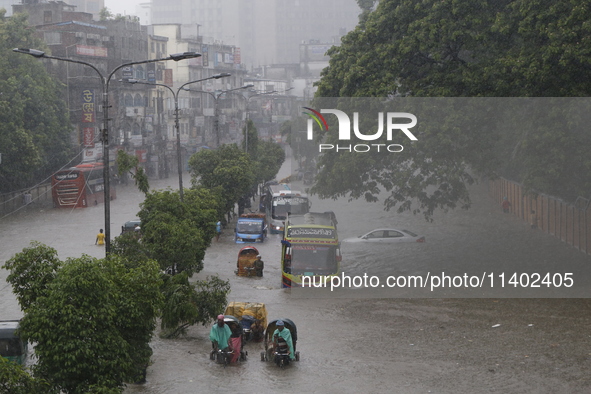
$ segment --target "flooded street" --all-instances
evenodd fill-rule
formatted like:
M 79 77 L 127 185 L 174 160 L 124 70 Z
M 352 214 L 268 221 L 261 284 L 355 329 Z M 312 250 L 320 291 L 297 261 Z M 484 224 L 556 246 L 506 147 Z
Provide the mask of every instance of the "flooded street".
M 154 353 L 145 384 L 128 386 L 125 393 L 272 392 L 337 393 L 378 392 L 409 393 L 591 393 L 591 364 L 591 306 L 588 282 L 591 258 L 510 215 L 505 215 L 488 196 L 485 184 L 473 188 L 473 206 L 471 210 L 436 214 L 432 223 L 410 213 L 385 212 L 380 204 L 313 199 L 312 211 L 334 211 L 338 219 L 339 239 L 355 237 L 376 228 L 390 227 L 410 230 L 427 238 L 425 243 L 379 245 L 342 243 L 342 272 L 351 276 L 368 274 L 384 278 L 389 275 L 462 274 L 475 275 L 523 272 L 574 272 L 576 287 L 570 295 L 543 288 L 534 296 L 555 298 L 511 298 L 510 289 L 449 289 L 444 292 L 426 292 L 408 293 L 407 289 L 353 289 L 340 294 L 319 293 L 312 298 L 280 287 L 280 235 L 270 235 L 265 243 L 257 246 L 265 262 L 264 278 L 237 277 L 234 273 L 239 245 L 234 243 L 232 228 L 225 228 L 219 242 L 213 242 L 206 255 L 203 270 L 194 279 L 216 274 L 231 281 L 230 301 L 261 302 L 266 305 L 269 319 L 290 318 L 298 327 L 297 349 L 301 354 L 301 360 L 282 370 L 270 362 L 260 362 L 261 344 L 247 342 L 248 360 L 225 368 L 209 360 L 209 327 L 193 326 L 186 337 L 171 340 L 154 337 L 152 344 Z M 39 210 L 32 206 L 25 211 L 0 219 L 0 264 L 35 240 L 57 249 L 61 260 L 86 254 L 104 258 L 104 249 L 94 245 L 96 234 L 104 225 L 103 205 L 74 210 Z M 123 222 L 135 218 L 142 195 L 132 186 L 117 188 L 117 199 L 111 203 L 112 237 L 118 235 Z M 0 319 L 19 319 L 22 315 L 9 286 L 5 281 L 7 272 L 0 269 Z M 176 187 L 177 178 L 151 181 L 152 188 Z M 279 176 L 288 175 L 294 167 L 288 162 Z M 185 185 L 191 185 L 187 175 Z

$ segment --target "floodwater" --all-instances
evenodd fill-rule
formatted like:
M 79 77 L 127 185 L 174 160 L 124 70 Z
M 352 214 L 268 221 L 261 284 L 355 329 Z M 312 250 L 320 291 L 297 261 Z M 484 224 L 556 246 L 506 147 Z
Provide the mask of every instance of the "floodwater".
M 353 289 L 335 296 L 326 291 L 312 296 L 280 288 L 280 235 L 270 235 L 264 244 L 257 245 L 265 263 L 264 278 L 237 277 L 234 273 L 238 251 L 243 245 L 234 244 L 232 229 L 226 228 L 219 242 L 214 242 L 207 252 L 203 271 L 194 278 L 217 274 L 231 281 L 232 288 L 229 301 L 261 302 L 266 305 L 269 319 L 288 318 L 297 324 L 301 361 L 281 370 L 272 363 L 260 361 L 261 344 L 247 343 L 248 360 L 225 368 L 209 360 L 209 327 L 193 326 L 185 337 L 171 340 L 154 337 L 152 344 L 154 353 L 145 384 L 127 386 L 126 393 L 279 392 L 351 393 L 360 391 L 415 393 L 463 393 L 486 392 L 504 386 L 503 392 L 559 392 L 569 385 L 556 378 L 541 388 L 528 386 L 523 381 L 543 379 L 545 370 L 535 368 L 484 379 L 466 365 L 460 371 L 455 369 L 460 362 L 450 362 L 445 354 L 457 345 L 444 343 L 457 331 L 446 332 L 441 342 L 428 348 L 426 343 L 442 336 L 442 326 L 461 321 L 463 304 L 480 312 L 490 309 L 490 298 L 457 303 L 447 300 L 424 300 L 431 297 L 502 298 L 516 294 L 496 283 L 488 293 L 480 289 L 447 289 L 443 292 L 422 290 L 415 293 L 398 293 L 399 289 Z M 591 258 L 505 213 L 488 197 L 485 184 L 473 188 L 473 209 L 437 213 L 432 223 L 409 213 L 385 212 L 379 203 L 320 200 L 313 197 L 312 211 L 334 211 L 337 217 L 340 239 L 355 237 L 375 228 L 388 227 L 407 229 L 426 237 L 426 242 L 392 245 L 342 244 L 342 273 L 352 276 L 379 276 L 439 274 L 481 276 L 528 272 L 553 273 L 574 272 L 576 285 L 572 293 L 558 293 L 553 289 L 545 289 L 535 297 L 589 297 L 588 282 Z M 94 244 L 96 233 L 104 225 L 103 206 L 75 210 L 37 209 L 33 206 L 0 220 L 0 264 L 35 240 L 56 248 L 61 259 L 85 254 L 104 258 L 104 249 Z M 131 186 L 117 188 L 118 198 L 111 203 L 112 237 L 118 235 L 121 224 L 136 217 L 143 196 Z M 5 280 L 7 272 L 0 269 L 0 319 L 19 319 L 22 314 Z M 152 188 L 175 187 L 178 179 L 173 177 L 152 182 Z M 420 341 L 414 334 L 424 335 L 424 354 L 414 353 Z M 473 364 L 477 354 L 463 349 L 466 364 Z M 282 175 L 289 174 L 294 167 L 290 160 L 282 170 Z M 479 390 L 479 379 L 488 383 L 487 389 Z M 589 336 L 585 335 L 580 345 L 589 345 Z M 580 368 L 589 368 L 589 360 L 583 360 Z M 388 337 L 390 327 L 399 337 Z M 493 354 L 497 342 L 492 341 L 490 350 Z M 550 352 L 547 363 L 554 363 Z M 552 304 L 558 311 L 563 307 Z

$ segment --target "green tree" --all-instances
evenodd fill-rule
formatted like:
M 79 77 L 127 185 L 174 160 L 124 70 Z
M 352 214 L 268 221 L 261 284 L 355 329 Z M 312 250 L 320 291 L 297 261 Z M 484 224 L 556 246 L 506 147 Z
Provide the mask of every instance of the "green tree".
M 285 153 L 279 144 L 273 141 L 265 141 L 259 139 L 257 130 L 252 120 L 249 120 L 243 131 L 245 135 L 248 131 L 248 147 L 247 152 L 254 166 L 253 170 L 256 184 L 260 184 L 270 180 L 274 179 L 285 159 Z M 243 149 L 246 144 L 246 137 L 243 143 Z
M 148 260 L 150 260 L 150 252 L 147 246 L 142 242 L 135 231 L 133 232 L 127 232 L 118 236 L 112 241 L 111 248 L 111 253 L 122 257 L 130 264 L 138 264 Z
M 0 394 L 58 394 L 57 390 L 52 388 L 50 384 L 45 380 L 33 377 L 28 373 L 24 369 L 21 365 L 10 361 L 6 358 L 0 357 Z
M 149 191 L 149 182 L 148 177 L 143 167 L 139 165 L 139 157 L 127 154 L 124 150 L 118 150 L 116 160 L 118 171 L 118 176 L 123 177 L 129 175 L 134 179 L 136 185 L 141 192 L 146 193 Z
M 114 18 L 114 14 L 111 12 L 109 8 L 105 7 L 99 11 L 99 20 L 102 21 L 106 21 Z
M 52 248 L 35 241 L 32 241 L 28 247 L 8 260 L 2 267 L 10 272 L 6 280 L 10 284 L 22 310 L 26 311 L 42 296 L 46 295 L 48 286 L 55 278 L 63 263 L 58 258 L 56 250 Z
M 199 323 L 206 324 L 214 320 L 216 316 L 224 310 L 230 289 L 229 282 L 222 280 L 216 276 L 210 277 L 192 284 L 188 282 L 188 277 L 185 273 L 167 277 L 163 286 L 163 292 L 165 300 L 161 321 L 161 325 L 166 337 L 175 337 L 185 333 L 189 326 Z
M 356 29 L 343 38 L 342 45 L 329 50 L 330 62 L 318 84 L 317 101 L 322 97 L 527 97 L 544 96 L 548 97 L 587 96 L 590 90 L 591 62 L 588 45 L 580 45 L 591 35 L 587 2 L 580 0 L 558 2 L 533 0 L 443 1 L 381 0 L 373 11 L 368 1 L 362 8 L 367 12 Z M 421 138 L 412 146 L 412 157 L 405 156 L 323 154 L 319 164 L 322 169 L 312 190 L 323 197 L 347 196 L 375 201 L 382 190 L 390 191 L 386 206 L 426 213 L 427 219 L 436 208 L 469 207 L 470 201 L 466 186 L 474 181 L 473 173 L 493 176 L 504 175 L 523 183 L 531 190 L 555 194 L 571 200 L 577 195 L 587 196 L 591 181 L 588 175 L 591 162 L 583 147 L 590 142 L 581 126 L 565 125 L 559 131 L 540 124 L 525 128 L 508 127 L 506 116 L 486 114 L 478 126 L 465 110 L 467 120 L 458 119 L 472 128 L 447 127 L 443 133 L 434 128 L 421 127 Z M 411 208 L 417 202 L 418 209 Z
M 259 141 L 258 148 L 258 152 L 259 152 L 255 161 L 256 165 L 256 179 L 258 184 L 271 180 L 275 178 L 285 160 L 285 152 L 280 145 L 273 141 Z
M 235 145 L 224 145 L 215 150 L 202 150 L 191 156 L 189 160 L 189 164 L 193 185 L 201 185 L 207 188 L 214 189 L 217 187 L 222 187 L 222 197 L 224 201 L 225 212 L 230 212 L 234 206 L 242 196 L 248 195 L 255 184 L 255 179 L 254 166 L 249 156 Z
M 21 338 L 36 343 L 35 350 L 38 361 L 32 368 L 34 376 L 50 383 L 52 389 L 70 393 L 97 392 L 121 392 L 125 381 L 136 381 L 141 379 L 151 355 L 149 344 L 162 303 L 160 271 L 158 265 L 152 261 L 131 263 L 118 256 L 111 256 L 107 259 L 99 260 L 86 256 L 76 259 L 69 259 L 64 263 L 57 263 L 52 249 L 40 244 L 35 244 L 11 259 L 9 264 L 11 283 L 18 284 L 30 279 L 35 285 L 27 289 L 19 288 L 20 298 L 27 300 L 20 326 Z M 43 270 L 39 269 L 42 259 L 54 268 Z M 30 271 L 25 269 L 26 259 L 30 259 Z
M 73 156 L 69 138 L 72 130 L 65 104 L 59 95 L 63 88 L 49 75 L 40 61 L 30 56 L 14 53 L 12 49 L 18 47 L 44 49 L 45 45 L 34 35 L 34 30 L 28 25 L 26 14 L 16 14 L 9 18 L 5 18 L 5 11 L 0 9 L 0 153 L 2 153 L 2 165 L 0 165 L 0 193 L 27 187 L 46 178 L 71 160 Z
M 190 276 L 202 269 L 205 252 L 215 233 L 215 224 L 222 208 L 221 194 L 204 188 L 195 188 L 186 191 L 184 201 L 180 201 L 178 192 L 169 190 L 161 191 L 154 191 L 147 194 L 138 215 L 142 223 L 142 243 L 147 249 L 149 253 L 159 264 L 162 270 L 170 270 L 174 273 L 185 272 Z

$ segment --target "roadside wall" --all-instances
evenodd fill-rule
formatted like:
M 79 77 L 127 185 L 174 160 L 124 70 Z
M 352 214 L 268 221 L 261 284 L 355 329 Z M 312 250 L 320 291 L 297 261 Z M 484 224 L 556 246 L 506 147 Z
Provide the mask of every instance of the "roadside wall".
M 0 217 L 4 216 L 24 208 L 26 206 L 24 194 L 28 191 L 31 195 L 31 204 L 34 204 L 35 206 L 52 207 L 53 203 L 51 191 L 51 183 L 45 183 L 47 184 L 38 185 L 34 187 L 4 194 L 0 194 Z
M 591 254 L 591 207 L 588 199 L 580 199 L 574 204 L 569 204 L 559 199 L 544 195 L 532 196 L 525 193 L 522 185 L 505 179 L 489 180 L 489 193 L 499 205 L 500 210 L 503 199 L 506 196 L 511 204 L 510 213 L 535 226 L 539 229 L 553 236 L 587 254 Z

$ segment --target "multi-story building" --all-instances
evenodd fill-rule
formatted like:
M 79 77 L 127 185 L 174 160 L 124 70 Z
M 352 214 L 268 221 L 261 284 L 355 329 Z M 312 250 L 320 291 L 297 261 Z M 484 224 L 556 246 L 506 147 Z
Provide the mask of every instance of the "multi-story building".
M 152 23 L 179 23 L 185 25 L 199 25 L 200 33 L 207 37 L 213 37 L 225 43 L 239 47 L 243 55 L 242 61 L 249 69 L 263 65 L 276 64 L 299 63 L 299 46 L 303 41 L 316 40 L 323 42 L 333 42 L 335 37 L 344 35 L 346 31 L 352 30 L 357 24 L 360 11 L 356 0 L 217 0 L 152 0 Z
M 219 143 L 236 141 L 240 119 L 238 113 L 238 105 L 232 100 L 228 100 L 221 92 L 241 87 L 246 72 L 240 61 L 239 51 L 234 47 L 206 40 L 198 34 L 197 26 L 185 26 L 178 24 L 161 24 L 149 26 L 154 35 L 169 37 L 168 45 L 171 52 L 195 51 L 201 53 L 201 57 L 184 62 L 175 64 L 168 70 L 169 76 L 165 79 L 174 92 L 178 91 L 179 127 L 182 145 L 187 148 L 190 153 L 202 146 L 215 146 Z M 170 92 L 165 97 L 165 109 L 169 117 L 174 116 L 174 98 Z M 169 122 L 168 136 L 174 135 L 174 122 Z M 231 75 L 217 79 L 207 79 L 223 72 Z M 177 90 L 186 82 L 208 80 L 189 84 L 182 91 Z

